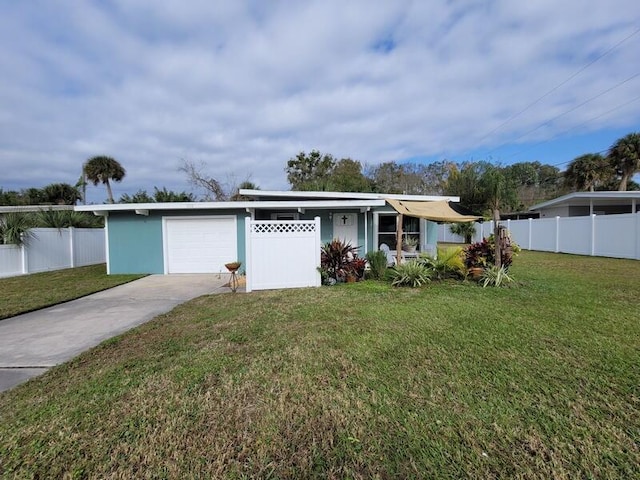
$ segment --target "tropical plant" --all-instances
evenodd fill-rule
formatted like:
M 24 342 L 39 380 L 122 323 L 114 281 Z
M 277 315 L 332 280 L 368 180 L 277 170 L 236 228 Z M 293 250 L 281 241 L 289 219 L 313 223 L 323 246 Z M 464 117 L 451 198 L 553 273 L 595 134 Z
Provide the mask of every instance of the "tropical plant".
M 119 183 L 124 178 L 126 171 L 118 161 L 108 156 L 95 156 L 88 160 L 84 165 L 83 170 L 88 181 L 92 182 L 95 187 L 100 183 L 104 184 L 107 190 L 108 198 L 109 203 L 114 203 L 113 195 L 110 183 L 110 179 Z
M 464 237 L 464 241 L 468 244 L 472 242 L 472 238 L 476 233 L 476 228 L 474 222 L 458 222 L 450 225 L 449 229 L 452 234 L 457 235 Z
M 396 266 L 391 269 L 391 275 L 392 285 L 398 287 L 403 286 L 407 286 L 415 288 L 419 287 L 431 281 L 432 271 L 417 260 L 412 260 L 410 261 Z
M 35 213 L 32 218 L 34 227 L 45 228 L 56 228 L 58 229 L 71 227 L 80 228 L 101 228 L 104 224 L 104 219 L 85 212 L 79 212 L 68 210 L 50 210 L 41 210 Z
M 371 251 L 366 254 L 366 259 L 369 265 L 370 269 L 371 277 L 377 280 L 381 280 L 384 278 L 387 267 L 387 263 L 388 261 L 385 252 L 378 250 L 374 251 Z
M 495 247 L 494 242 L 490 242 L 484 237 L 482 241 L 471 244 L 464 249 L 464 263 L 467 268 L 484 268 L 493 263 L 494 263 L 494 251 Z
M 323 278 L 332 279 L 335 281 L 345 281 L 347 276 L 356 272 L 358 265 L 353 264 L 356 259 L 358 259 L 357 253 L 358 247 L 355 247 L 338 239 L 334 239 L 321 247 L 321 262 L 320 271 Z M 364 265 L 361 270 L 364 271 Z
M 33 234 L 30 229 L 33 227 L 33 218 L 29 213 L 21 212 L 9 212 L 0 216 L 0 244 L 6 244 L 21 245 L 27 241 Z
M 611 148 L 609 152 L 608 157 L 616 171 L 620 177 L 619 191 L 626 191 L 630 180 L 636 172 L 640 171 L 640 132 L 635 132 L 627 135 L 617 140 Z
M 509 284 L 514 282 L 513 278 L 509 275 L 507 269 L 504 265 L 500 267 L 494 266 L 496 265 L 492 265 L 485 269 L 484 270 L 480 282 L 484 288 L 490 286 L 499 287 L 504 285 Z
M 403 248 L 407 251 L 415 251 L 419 243 L 419 239 L 417 237 L 409 235 L 404 238 L 402 244 Z
M 586 190 L 593 191 L 606 185 L 615 175 L 615 170 L 609 160 L 598 153 L 594 154 L 587 154 L 577 157 L 570 162 L 564 174 L 564 183 L 566 187 L 581 190 Z
M 418 261 L 433 272 L 433 276 L 440 281 L 447 278 L 464 278 L 466 275 L 466 269 L 464 259 L 464 250 L 460 247 L 452 248 L 438 248 L 436 257 L 435 258 L 422 254 L 418 257 Z
M 75 205 L 76 202 L 81 199 L 81 195 L 77 188 L 65 183 L 53 183 L 42 188 L 42 193 L 45 198 L 45 203 L 48 203 L 60 205 Z

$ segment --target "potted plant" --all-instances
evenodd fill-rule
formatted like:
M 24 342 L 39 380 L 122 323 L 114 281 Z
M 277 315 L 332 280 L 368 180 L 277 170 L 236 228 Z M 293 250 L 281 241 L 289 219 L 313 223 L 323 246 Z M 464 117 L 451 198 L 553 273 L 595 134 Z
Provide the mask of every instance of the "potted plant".
M 486 267 L 494 262 L 493 245 L 485 239 L 480 242 L 474 243 L 465 248 L 464 253 L 464 260 L 466 268 L 473 279 L 480 279 Z
M 403 241 L 403 250 L 407 252 L 411 253 L 415 252 L 419 242 L 418 238 L 417 238 L 413 236 L 407 236 Z

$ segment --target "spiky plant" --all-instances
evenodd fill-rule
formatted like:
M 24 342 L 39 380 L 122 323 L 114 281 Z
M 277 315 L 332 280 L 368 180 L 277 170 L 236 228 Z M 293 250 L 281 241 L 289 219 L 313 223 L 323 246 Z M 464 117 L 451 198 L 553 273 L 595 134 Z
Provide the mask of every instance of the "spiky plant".
M 33 226 L 33 219 L 30 214 L 23 212 L 10 212 L 0 216 L 0 244 L 8 244 L 21 245 L 34 235 L 30 230 Z
M 398 265 L 391 269 L 392 286 L 402 286 L 419 287 L 431 281 L 432 271 L 416 260 L 412 260 L 403 264 Z

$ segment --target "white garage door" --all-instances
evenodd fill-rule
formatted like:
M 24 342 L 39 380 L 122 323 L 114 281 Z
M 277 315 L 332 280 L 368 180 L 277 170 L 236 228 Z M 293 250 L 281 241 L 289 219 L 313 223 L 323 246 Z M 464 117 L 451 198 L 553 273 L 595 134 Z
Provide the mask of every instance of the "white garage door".
M 164 235 L 165 273 L 210 273 L 227 272 L 224 264 L 237 260 L 237 229 L 235 216 L 221 216 L 219 217 L 173 217 L 164 219 Z

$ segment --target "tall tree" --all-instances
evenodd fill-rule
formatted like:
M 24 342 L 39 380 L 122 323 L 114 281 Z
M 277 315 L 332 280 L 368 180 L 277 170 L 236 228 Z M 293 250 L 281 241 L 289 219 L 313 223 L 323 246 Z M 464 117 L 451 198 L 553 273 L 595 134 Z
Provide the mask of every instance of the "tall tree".
M 197 164 L 190 160 L 183 159 L 182 164 L 179 169 L 187 175 L 188 180 L 191 185 L 204 192 L 203 199 L 206 201 L 226 201 L 229 196 L 223 184 L 219 180 L 214 177 L 210 176 L 205 172 L 206 165 L 203 161 Z
M 118 183 L 124 178 L 126 171 L 118 161 L 108 156 L 95 156 L 88 160 L 84 165 L 83 169 L 87 180 L 91 182 L 96 186 L 100 183 L 104 184 L 107 190 L 108 198 L 109 203 L 114 203 L 113 195 L 110 183 L 110 179 Z
M 322 154 L 316 150 L 312 150 L 308 155 L 303 151 L 298 154 L 295 158 L 291 158 L 287 163 L 285 170 L 287 174 L 287 178 L 292 190 L 303 191 L 328 191 L 329 179 L 336 165 L 336 161 L 332 155 L 328 154 Z
M 358 161 L 347 158 L 343 158 L 336 163 L 329 174 L 328 183 L 328 190 L 343 192 L 371 192 L 372 188 L 371 183 L 367 177 L 363 174 L 362 168 L 362 164 Z
M 485 162 L 465 162 L 452 170 L 449 176 L 445 190 L 445 194 L 459 196 L 460 198 L 460 206 L 472 212 L 477 215 L 483 215 L 485 212 L 485 200 L 482 193 L 481 182 L 481 178 L 483 171 L 489 164 Z
M 608 157 L 620 178 L 619 191 L 626 191 L 629 183 L 634 174 L 640 171 L 640 132 L 635 132 L 627 135 L 617 140 L 612 146 L 609 152 Z
M 598 153 L 591 153 L 577 157 L 570 162 L 564 174 L 564 182 L 566 187 L 579 190 L 584 190 L 593 191 L 607 184 L 615 176 L 615 172 L 610 161 Z
M 424 165 L 419 165 L 416 172 L 422 175 L 424 188 L 423 194 L 438 195 L 443 195 L 446 187 L 449 176 L 456 167 L 454 162 L 445 159 L 445 160 L 434 162 Z
M 385 162 L 375 167 L 368 172 L 368 176 L 375 191 L 381 193 L 406 194 L 421 194 L 425 193 L 425 181 L 420 166 L 413 164 L 402 164 L 394 162 Z

